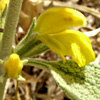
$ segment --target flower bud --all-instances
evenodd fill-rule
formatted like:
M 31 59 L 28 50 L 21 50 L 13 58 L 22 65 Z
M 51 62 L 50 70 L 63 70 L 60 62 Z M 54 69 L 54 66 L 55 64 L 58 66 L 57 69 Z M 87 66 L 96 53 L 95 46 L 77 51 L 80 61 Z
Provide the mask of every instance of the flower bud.
M 19 55 L 18 55 L 14 53 L 12 53 L 8 59 L 4 64 L 4 68 L 6 77 L 9 78 L 18 78 L 21 71 L 23 67 L 23 63 L 21 61 Z

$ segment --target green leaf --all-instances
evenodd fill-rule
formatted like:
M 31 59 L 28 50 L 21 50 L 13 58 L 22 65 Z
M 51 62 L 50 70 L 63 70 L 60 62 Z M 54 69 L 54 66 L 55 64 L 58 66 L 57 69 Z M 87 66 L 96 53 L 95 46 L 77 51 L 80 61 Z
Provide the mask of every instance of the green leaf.
M 32 62 L 32 59 L 29 59 L 29 64 L 28 62 L 29 66 L 31 61 L 31 65 L 37 66 L 41 68 L 45 67 L 46 68 L 47 68 L 50 73 L 51 71 L 51 73 L 58 84 L 67 94 L 72 100 L 100 100 L 100 66 L 98 65 L 93 64 L 89 64 L 84 67 L 80 67 L 73 61 L 66 61 L 66 63 L 63 63 L 63 61 L 51 62 L 35 59 Z
M 50 71 L 53 76 L 58 84 L 67 94 L 72 100 L 100 100 L 100 67 L 99 65 L 89 64 L 84 67 L 80 68 L 76 63 L 72 61 L 68 61 L 64 64 L 62 64 L 62 61 L 58 61 L 60 62 L 53 62 L 51 63 L 52 67 L 51 66 Z

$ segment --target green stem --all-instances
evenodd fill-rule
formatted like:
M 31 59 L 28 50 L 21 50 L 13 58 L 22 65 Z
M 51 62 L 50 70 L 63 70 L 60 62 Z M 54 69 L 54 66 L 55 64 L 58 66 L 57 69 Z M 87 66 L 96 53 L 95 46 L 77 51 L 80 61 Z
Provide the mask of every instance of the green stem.
M 17 100 L 17 96 L 18 90 L 18 80 L 16 80 L 16 84 L 15 91 L 15 100 Z
M 3 59 L 8 56 L 10 55 L 13 41 L 14 39 L 15 34 L 18 21 L 20 11 L 22 2 L 24 0 L 10 0 L 10 2 L 7 15 L 6 20 L 5 26 L 4 29 L 4 33 L 2 42 L 1 46 L 1 50 L 0 57 Z
M 16 30 L 16 27 L 18 23 L 18 20 L 21 8 L 22 2 L 24 0 L 10 0 L 10 2 L 7 14 L 6 21 L 3 34 L 3 37 L 1 45 L 0 54 L 0 59 L 4 59 L 8 57 L 10 55 L 11 51 L 14 38 Z M 5 84 L 6 83 L 5 81 L 2 85 L 0 82 L 0 100 L 4 99 L 3 98 L 3 95 Z M 4 74 L 3 66 L 1 64 L 0 69 L 0 75 Z

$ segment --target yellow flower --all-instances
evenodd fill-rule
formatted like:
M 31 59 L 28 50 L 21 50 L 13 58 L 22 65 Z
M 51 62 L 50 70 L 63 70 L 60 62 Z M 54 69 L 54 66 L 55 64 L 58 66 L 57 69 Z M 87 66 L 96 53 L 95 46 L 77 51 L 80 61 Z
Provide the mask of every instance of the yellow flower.
M 0 3 L 0 11 L 3 11 L 5 8 L 6 4 L 10 3 L 9 2 L 9 0 L 1 0 Z
M 12 53 L 8 59 L 4 64 L 4 68 L 6 76 L 6 77 L 11 78 L 18 78 L 21 71 L 23 67 L 23 64 L 20 59 L 18 55 L 14 53 Z
M 85 26 L 86 24 L 86 19 L 84 15 L 78 11 L 75 10 L 70 8 L 59 7 L 57 8 L 52 8 L 45 11 L 41 14 L 37 21 L 36 27 L 35 28 L 33 32 L 37 32 L 41 35 L 38 36 L 39 41 L 40 40 L 49 47 L 52 51 L 56 53 L 65 60 L 64 56 L 66 55 L 71 56 L 74 61 L 77 62 L 80 67 L 81 67 L 95 60 L 95 55 L 90 42 L 89 38 L 81 32 L 73 30 L 69 30 L 68 28 L 76 26 Z

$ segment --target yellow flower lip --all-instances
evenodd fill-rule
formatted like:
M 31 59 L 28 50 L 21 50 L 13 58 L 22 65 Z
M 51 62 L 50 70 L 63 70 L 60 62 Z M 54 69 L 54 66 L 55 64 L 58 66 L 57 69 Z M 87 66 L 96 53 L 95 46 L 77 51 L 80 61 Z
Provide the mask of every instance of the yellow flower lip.
M 64 56 L 71 56 L 74 61 L 81 67 L 86 65 L 95 60 L 95 55 L 93 49 L 92 51 L 92 47 L 89 39 L 86 35 L 81 32 L 73 30 L 66 30 L 57 34 L 53 34 L 41 35 L 38 37 L 39 39 L 40 40 L 51 49 L 51 50 L 57 54 L 62 58 L 64 62 L 66 61 Z
M 63 31 L 71 27 L 80 26 L 85 26 L 87 22 L 86 23 L 86 19 L 84 15 L 78 11 L 70 8 L 62 7 L 53 7 L 55 8 L 51 8 L 45 11 L 41 14 L 37 20 L 37 23 L 35 28 L 33 32 L 38 32 L 40 35 L 56 33 Z
M 9 56 L 8 60 L 4 63 L 4 68 L 6 76 L 6 77 L 11 78 L 18 78 L 19 75 L 23 67 L 23 63 L 21 61 L 19 57 L 20 56 L 14 53 L 13 53 Z

